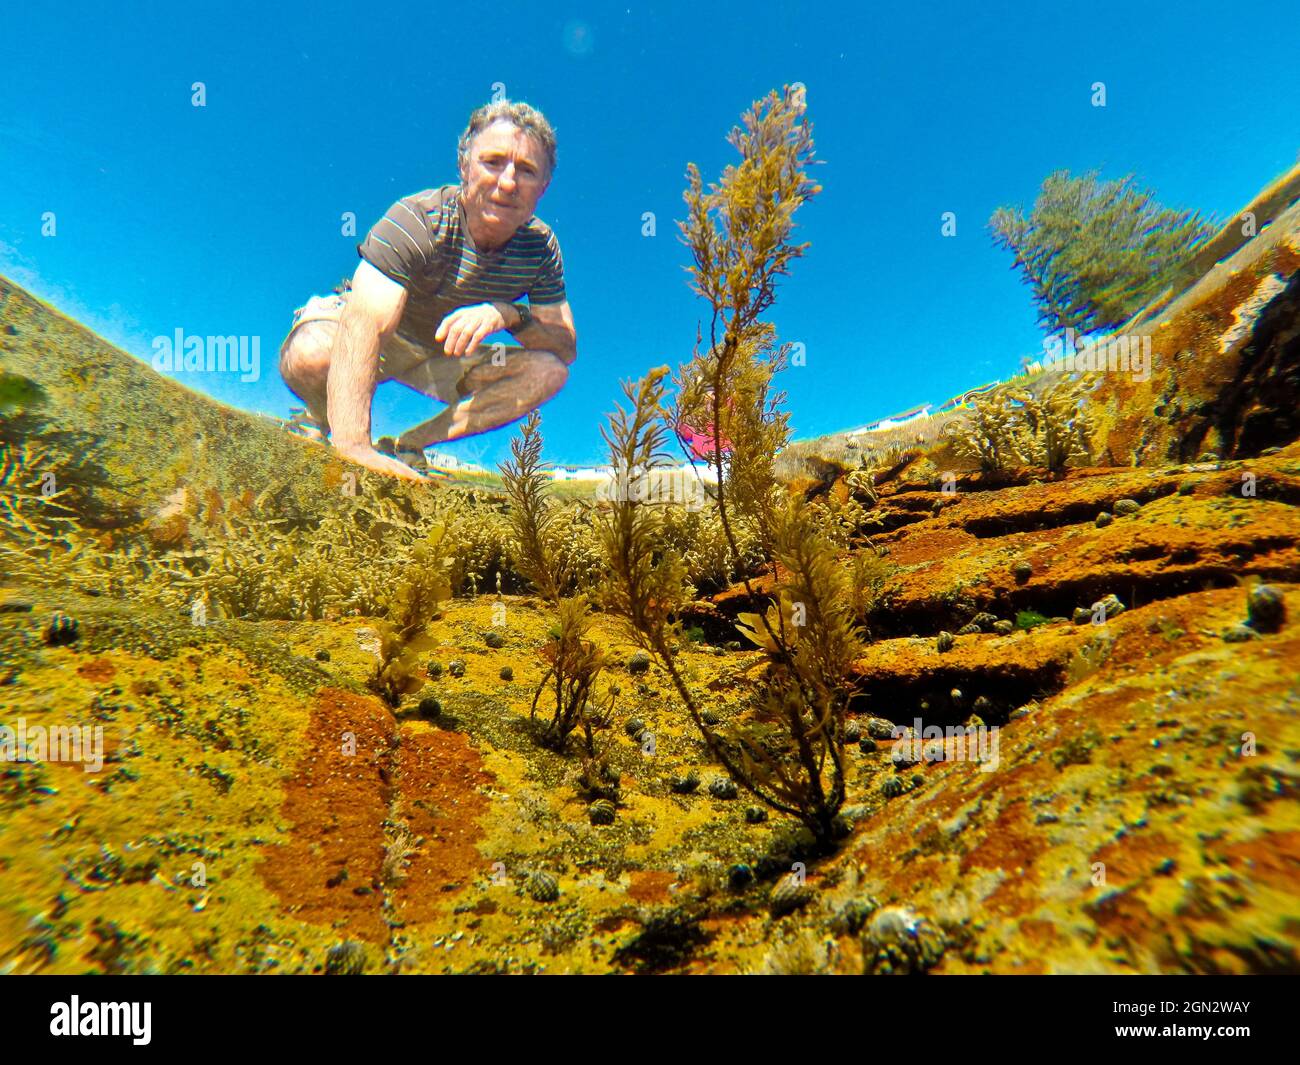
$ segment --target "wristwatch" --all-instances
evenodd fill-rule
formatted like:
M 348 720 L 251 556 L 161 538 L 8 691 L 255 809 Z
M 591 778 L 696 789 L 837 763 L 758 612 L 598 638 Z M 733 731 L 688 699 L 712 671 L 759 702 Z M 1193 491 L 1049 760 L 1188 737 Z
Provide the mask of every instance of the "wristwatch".
M 516 326 L 510 327 L 509 331 L 513 333 L 518 333 L 529 326 L 533 321 L 533 316 L 529 305 L 522 303 L 513 303 L 511 305 L 520 316 L 520 320 Z

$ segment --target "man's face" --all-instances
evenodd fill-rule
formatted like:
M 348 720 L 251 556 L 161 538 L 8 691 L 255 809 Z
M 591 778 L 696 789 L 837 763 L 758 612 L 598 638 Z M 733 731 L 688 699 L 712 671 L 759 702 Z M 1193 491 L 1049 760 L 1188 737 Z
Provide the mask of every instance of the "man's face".
M 507 242 L 513 233 L 531 217 L 549 182 L 544 154 L 535 140 L 506 121 L 499 121 L 478 134 L 471 146 L 468 161 L 461 171 L 464 204 L 475 242 L 487 246 L 500 246 Z

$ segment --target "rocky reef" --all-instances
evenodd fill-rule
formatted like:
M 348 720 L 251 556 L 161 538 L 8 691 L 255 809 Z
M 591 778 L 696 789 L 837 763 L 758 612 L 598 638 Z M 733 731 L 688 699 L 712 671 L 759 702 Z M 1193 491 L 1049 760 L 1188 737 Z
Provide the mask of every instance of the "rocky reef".
M 1300 375 L 1298 180 L 1293 172 L 1261 196 L 1259 237 L 1229 243 L 1130 325 L 1169 352 L 1147 381 L 1107 374 L 1088 393 L 1093 453 L 1059 468 L 978 465 L 943 437 L 900 445 L 863 464 L 838 455 L 795 470 L 787 491 L 834 516 L 855 619 L 871 637 L 853 663 L 838 839 L 828 852 L 794 821 L 754 803 L 713 758 L 666 671 L 597 607 L 584 617 L 580 640 L 601 653 L 591 712 L 568 744 L 533 713 L 540 687 L 555 677 L 558 596 L 590 587 L 600 560 L 585 538 L 592 504 L 580 501 L 548 514 L 571 588 L 532 592 L 504 497 L 451 484 L 404 485 L 352 471 L 325 448 L 169 382 L 0 278 L 0 444 L 0 727 L 50 738 L 69 725 L 103 738 L 96 769 L 82 756 L 0 761 L 0 972 L 479 973 L 1272 973 L 1300 971 L 1300 455 L 1294 386 Z M 735 573 L 707 510 L 668 521 L 698 596 L 676 619 L 674 662 L 709 727 L 763 716 L 749 697 L 770 659 L 746 634 L 780 572 Z

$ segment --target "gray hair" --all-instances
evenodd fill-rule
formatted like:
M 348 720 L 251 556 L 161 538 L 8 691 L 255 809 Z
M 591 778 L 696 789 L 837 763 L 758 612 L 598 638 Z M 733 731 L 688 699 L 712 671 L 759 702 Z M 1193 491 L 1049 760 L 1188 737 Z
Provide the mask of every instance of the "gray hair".
M 479 133 L 498 121 L 508 121 L 520 131 L 532 136 L 540 145 L 546 158 L 548 180 L 554 172 L 556 165 L 556 139 L 554 130 L 543 114 L 526 103 L 501 100 L 480 107 L 472 113 L 467 127 L 460 137 L 458 145 L 458 162 L 460 170 L 464 170 L 468 162 L 471 145 Z

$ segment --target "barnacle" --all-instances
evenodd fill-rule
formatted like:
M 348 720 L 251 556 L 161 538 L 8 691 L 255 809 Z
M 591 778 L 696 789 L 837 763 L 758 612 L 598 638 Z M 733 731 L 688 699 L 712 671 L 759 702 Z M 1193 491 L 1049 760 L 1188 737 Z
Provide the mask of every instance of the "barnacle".
M 864 969 L 865 974 L 904 975 L 924 973 L 938 963 L 946 948 L 946 940 L 942 931 L 925 918 L 904 907 L 887 907 L 876 911 L 869 921 L 862 938 Z

